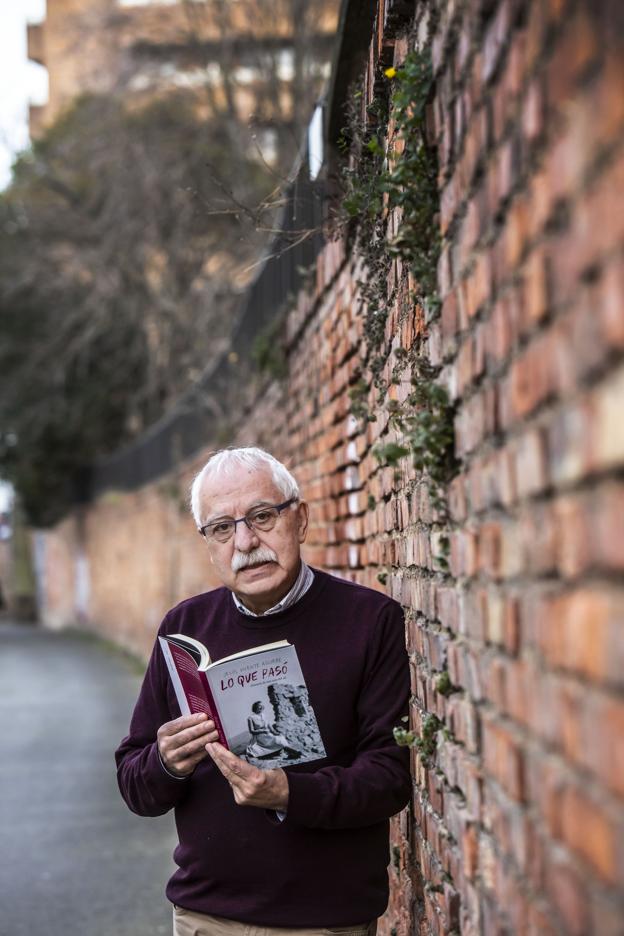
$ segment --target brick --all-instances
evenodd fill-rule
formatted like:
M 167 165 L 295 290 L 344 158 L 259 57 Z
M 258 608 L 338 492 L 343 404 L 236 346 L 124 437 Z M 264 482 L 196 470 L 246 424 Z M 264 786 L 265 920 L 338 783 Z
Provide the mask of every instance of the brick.
M 489 463 L 488 479 L 492 490 L 490 503 L 507 507 L 517 499 L 517 481 L 514 461 L 511 453 L 507 449 L 503 449 L 494 454 Z
M 467 454 L 476 448 L 484 437 L 488 418 L 486 394 L 482 392 L 470 398 L 459 414 L 456 421 L 456 447 L 459 455 Z
M 477 872 L 479 861 L 479 847 L 477 830 L 477 826 L 473 823 L 469 823 L 464 828 L 461 841 L 462 859 L 462 864 L 465 875 L 469 878 L 474 878 Z
M 477 538 L 474 532 L 467 530 L 462 530 L 451 533 L 451 553 L 450 562 L 452 574 L 456 576 L 461 576 L 472 577 L 476 572 L 478 567 L 477 544 Z
M 598 313 L 600 320 L 601 329 L 607 343 L 612 347 L 620 349 L 624 347 L 624 316 L 622 312 L 622 305 L 624 294 L 624 264 L 621 257 L 616 257 L 607 267 L 600 282 L 600 287 Z
M 471 753 L 476 753 L 478 749 L 479 730 L 478 725 L 478 717 L 473 704 L 468 698 L 450 697 L 448 707 L 449 727 L 456 739 L 465 746 L 466 750 Z
M 466 279 L 468 316 L 472 317 L 476 315 L 488 301 L 492 292 L 492 277 L 491 260 L 488 252 L 482 251 L 477 257 L 474 267 Z
M 590 401 L 583 400 L 561 407 L 549 420 L 546 430 L 546 443 L 550 476 L 554 483 L 559 484 L 571 483 L 585 476 L 590 470 L 592 452 L 591 448 L 593 417 Z
M 618 877 L 616 839 L 618 833 L 612 817 L 595 798 L 588 796 L 582 788 L 566 785 L 562 792 L 561 815 L 561 832 L 563 841 L 607 882 L 615 883 Z
M 611 350 L 596 322 L 595 308 L 599 300 L 594 294 L 598 290 L 583 290 L 580 294 L 580 307 L 572 309 L 554 325 L 552 345 L 553 351 L 553 376 L 557 391 L 561 395 L 568 395 L 574 392 L 575 388 L 592 376 L 601 372 Z
M 572 936 L 584 936 L 588 932 L 589 916 L 589 904 L 587 891 L 584 878 L 566 856 L 560 852 L 555 852 L 551 855 L 546 872 L 546 887 L 548 896 L 564 924 L 566 933 Z
M 507 267 L 512 270 L 516 268 L 520 261 L 526 246 L 530 220 L 528 209 L 528 201 L 526 195 L 518 194 L 511 204 L 506 221 L 504 232 L 505 250 L 505 259 Z
M 488 367 L 495 368 L 508 357 L 511 346 L 512 332 L 510 318 L 511 314 L 508 301 L 501 299 L 494 305 L 486 333 L 486 352 Z
M 590 896 L 591 905 L 590 910 L 590 932 L 606 936 L 621 936 L 622 930 L 622 907 L 621 902 L 600 890 L 594 889 Z
M 553 572 L 557 565 L 558 530 L 553 514 L 552 507 L 548 504 L 539 504 L 523 514 L 520 529 L 527 567 L 530 572 L 536 575 L 545 575 Z
M 528 141 L 533 142 L 543 135 L 545 124 L 545 117 L 546 109 L 542 84 L 538 77 L 530 83 L 523 101 L 522 114 L 522 128 L 524 138 Z
M 555 547 L 557 568 L 564 578 L 573 578 L 581 574 L 591 566 L 592 557 L 591 552 L 592 547 L 591 542 L 593 521 L 590 514 L 588 501 L 578 497 L 569 496 L 557 499 L 554 505 L 554 518 L 556 541 Z
M 486 599 L 484 603 L 485 629 L 486 637 L 487 641 L 501 646 L 504 644 L 505 630 L 505 599 L 504 594 L 499 588 L 491 587 L 486 591 Z
M 585 274 L 590 271 L 610 253 L 621 241 L 624 234 L 624 219 L 619 212 L 612 210 L 613 191 L 622 185 L 624 177 L 624 160 L 619 159 L 613 161 L 598 178 L 594 184 L 578 202 L 572 218 L 572 236 L 580 241 L 584 238 L 591 237 L 590 241 L 585 246 L 585 262 L 581 265 L 580 273 Z
M 544 719 L 547 713 L 538 713 L 539 703 L 538 695 L 540 683 L 540 674 L 534 662 L 526 659 L 522 659 L 517 661 L 514 667 L 512 678 L 508 679 L 506 683 L 506 697 L 509 715 L 519 724 L 529 727 L 534 725 L 540 716 Z
M 594 588 L 588 587 L 566 592 L 545 602 L 538 626 L 537 640 L 544 657 L 550 664 L 579 674 L 598 682 L 604 681 L 616 685 L 624 685 L 624 650 L 618 637 L 624 620 L 624 592 L 613 588 Z
M 538 249 L 531 252 L 524 268 L 524 304 L 525 314 L 531 326 L 540 321 L 549 310 L 550 304 L 549 279 L 549 272 L 547 256 L 543 249 Z
M 598 691 L 587 691 L 578 689 L 572 715 L 578 723 L 578 748 L 570 752 L 575 760 L 601 779 L 604 784 L 617 795 L 624 796 L 624 718 L 624 703 L 621 698 Z
M 595 84 L 596 98 L 595 96 L 596 113 L 601 116 L 600 125 L 607 139 L 612 139 L 618 136 L 624 122 L 624 104 L 620 96 L 607 93 L 614 83 L 622 79 L 621 36 L 622 32 L 621 21 L 621 12 L 616 4 L 611 4 L 608 12 L 601 22 L 603 33 L 602 38 L 603 68 L 600 77 L 603 84 Z M 601 117 L 604 111 L 608 115 L 606 119 Z
M 480 877 L 483 887 L 487 890 L 494 891 L 496 883 L 496 865 L 497 861 L 492 841 L 490 837 L 482 834 L 479 838 L 479 869 Z
M 473 370 L 472 364 L 473 358 L 472 338 L 468 338 L 460 347 L 455 366 L 457 375 L 457 379 L 458 395 L 463 395 L 466 388 L 472 382 Z
M 624 421 L 621 417 L 622 400 L 624 399 L 624 366 L 621 366 L 600 385 L 594 393 L 591 402 L 594 419 L 592 420 L 591 453 L 592 464 L 602 469 L 618 466 L 624 464 Z
M 581 6 L 570 19 L 547 67 L 548 96 L 553 105 L 561 107 L 574 93 L 579 80 L 601 53 L 595 26 L 595 20 Z
M 511 402 L 515 416 L 523 418 L 532 412 L 550 396 L 553 387 L 551 367 L 551 355 L 552 343 L 550 334 L 540 336 L 513 362 L 510 373 L 511 389 Z
M 501 54 L 510 31 L 510 21 L 511 3 L 501 3 L 485 35 L 483 45 L 482 78 L 484 82 L 490 81 L 496 72 Z
M 450 512 L 451 518 L 457 522 L 462 522 L 466 517 L 467 512 L 466 493 L 465 483 L 463 477 L 457 477 L 451 483 L 448 489 L 448 507 Z
M 561 765 L 553 758 L 545 756 L 541 751 L 535 751 L 530 753 L 527 759 L 527 785 L 528 797 L 541 823 L 541 834 L 561 841 L 562 833 L 562 805 L 563 793 L 566 781 L 564 771 Z
M 485 770 L 493 777 L 512 798 L 520 802 L 524 800 L 526 794 L 525 779 L 524 753 L 518 741 L 512 734 L 509 727 L 501 722 L 496 722 L 488 716 L 482 718 L 481 724 L 482 728 L 483 761 Z
M 448 653 L 449 674 L 453 684 L 464 688 L 472 700 L 479 701 L 483 696 L 483 691 L 479 663 L 475 655 L 464 642 L 448 644 Z M 460 629 L 460 633 L 466 633 L 466 631 Z
M 529 223 L 528 238 L 533 242 L 537 241 L 551 222 L 557 207 L 560 203 L 556 200 L 546 168 L 542 166 L 532 174 L 528 189 L 531 208 Z M 549 286 L 552 292 L 552 265 L 550 261 L 550 249 L 549 251 Z
M 502 144 L 497 153 L 489 174 L 490 200 L 492 206 L 498 206 L 496 210 L 501 210 L 502 204 L 507 201 L 513 187 L 514 181 L 513 160 L 512 143 L 510 139 Z
M 483 686 L 486 697 L 499 712 L 507 712 L 507 682 L 510 676 L 510 664 L 502 655 L 494 654 L 482 655 L 480 660 Z
M 507 596 L 505 601 L 503 627 L 504 635 L 504 646 L 508 653 L 513 655 L 517 654 L 520 648 L 519 607 L 518 600 L 513 596 Z
M 547 486 L 549 478 L 545 435 L 542 429 L 535 429 L 524 434 L 516 444 L 514 473 L 518 497 L 524 497 L 531 496 L 541 492 Z
M 559 932 L 555 927 L 552 917 L 552 912 L 549 906 L 537 906 L 534 902 L 529 902 L 528 907 L 527 936 L 555 936 Z
M 484 573 L 494 578 L 498 578 L 501 571 L 502 541 L 502 531 L 500 523 L 495 522 L 491 522 L 483 525 L 480 529 L 478 535 L 478 544 L 479 566 Z
M 500 576 L 504 579 L 512 579 L 522 574 L 525 570 L 526 564 L 524 551 L 520 535 L 519 525 L 514 522 L 508 522 L 503 525 L 502 530 L 500 550 Z
M 624 526 L 621 521 L 624 511 L 624 483 L 612 482 L 600 487 L 588 508 L 591 513 L 591 521 L 587 515 L 584 529 L 587 533 L 591 558 L 596 565 L 610 571 L 624 571 Z

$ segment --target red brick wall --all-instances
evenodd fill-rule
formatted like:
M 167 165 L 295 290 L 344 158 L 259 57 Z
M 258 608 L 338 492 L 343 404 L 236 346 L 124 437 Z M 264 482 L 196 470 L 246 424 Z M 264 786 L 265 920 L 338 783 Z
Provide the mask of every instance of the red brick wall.
M 431 45 L 436 79 L 431 131 L 438 145 L 443 246 L 438 272 L 442 311 L 425 327 L 428 352 L 456 404 L 456 450 L 462 469 L 450 487 L 451 553 L 449 577 L 435 571 L 435 536 L 426 497 L 406 467 L 397 485 L 390 469 L 379 470 L 370 447 L 386 428 L 383 409 L 364 435 L 348 413 L 347 390 L 361 360 L 353 351 L 363 339 L 352 258 L 343 261 L 340 244 L 331 245 L 319 264 L 319 283 L 332 282 L 319 309 L 293 340 L 288 402 L 289 447 L 313 503 L 312 558 L 330 569 L 376 587 L 379 563 L 390 570 L 387 588 L 405 607 L 413 674 L 413 726 L 418 732 L 426 713 L 436 713 L 448 729 L 428 770 L 414 751 L 413 807 L 393 825 L 392 898 L 383 933 L 610 934 L 623 933 L 622 878 L 624 870 L 624 591 L 619 574 L 624 567 L 624 421 L 620 414 L 624 401 L 624 204 L 624 17 L 614 3 L 519 2 L 441 3 Z M 394 43 L 395 65 L 426 35 L 423 4 L 414 3 L 415 28 L 397 36 L 379 26 L 370 44 L 368 88 L 379 57 Z M 418 335 L 421 318 L 397 305 L 385 330 L 391 368 L 397 346 L 409 347 Z M 446 697 L 434 688 L 444 668 L 458 691 Z M 369 493 L 377 506 L 367 511 Z
M 621 936 L 624 917 L 621 890 L 624 862 L 624 592 L 620 577 L 624 564 L 624 353 L 624 209 L 624 51 L 622 14 L 616 1 L 512 0 L 398 4 L 382 1 L 367 68 L 376 69 L 380 53 L 400 61 L 435 21 L 431 42 L 436 82 L 430 129 L 439 149 L 442 247 L 438 273 L 442 310 L 429 321 L 402 297 L 386 323 L 387 372 L 396 362 L 396 348 L 422 343 L 456 405 L 455 429 L 460 471 L 450 486 L 450 572 L 444 575 L 434 561 L 439 535 L 425 490 L 409 466 L 402 466 L 398 482 L 391 469 L 380 469 L 370 449 L 386 433 L 387 415 L 371 394 L 379 418 L 363 432 L 349 412 L 348 390 L 360 364 L 364 322 L 357 294 L 360 265 L 337 240 L 319 257 L 315 290 L 300 297 L 288 320 L 289 377 L 254 391 L 232 441 L 264 443 L 291 464 L 311 505 L 311 527 L 305 554 L 308 561 L 381 590 L 379 567 L 388 571 L 386 589 L 404 605 L 413 679 L 412 728 L 419 733 L 426 713 L 435 713 L 445 726 L 429 767 L 413 749 L 414 798 L 410 807 L 393 824 L 391 856 L 392 899 L 381 929 L 384 936 L 433 933 Z M 109 599 L 90 615 L 95 627 L 115 629 L 115 602 Z M 154 576 L 173 562 L 171 543 L 149 551 Z M 153 605 L 174 599 L 202 575 L 198 566 L 194 576 L 154 596 Z M 91 567 L 107 562 L 105 538 L 86 542 Z M 96 521 L 112 508 L 101 502 L 89 510 L 85 529 L 104 529 Z M 128 518 L 135 509 L 136 495 L 122 496 L 115 515 Z M 119 562 L 114 571 L 120 594 L 133 587 Z M 445 669 L 456 692 L 444 696 L 435 686 Z M 398 261 L 390 281 L 402 282 Z M 145 491 L 141 510 L 152 502 Z

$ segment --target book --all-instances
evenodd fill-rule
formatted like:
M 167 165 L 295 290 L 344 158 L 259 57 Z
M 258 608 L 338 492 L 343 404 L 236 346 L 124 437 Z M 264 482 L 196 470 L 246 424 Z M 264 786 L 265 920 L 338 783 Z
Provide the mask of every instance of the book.
M 182 634 L 172 634 L 158 637 L 182 714 L 205 712 L 214 722 L 221 743 L 235 754 L 253 765 L 266 769 L 313 761 L 326 756 L 317 720 L 312 706 L 295 647 L 284 640 L 244 650 L 213 662 L 205 645 L 196 639 Z

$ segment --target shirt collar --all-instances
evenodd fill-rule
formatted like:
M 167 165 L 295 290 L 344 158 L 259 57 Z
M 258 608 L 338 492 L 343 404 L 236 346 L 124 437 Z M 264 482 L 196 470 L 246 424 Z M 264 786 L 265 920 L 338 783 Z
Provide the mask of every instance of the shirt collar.
M 232 595 L 235 605 L 240 612 L 248 616 L 255 617 L 262 617 L 282 611 L 293 605 L 304 596 L 312 584 L 314 578 L 314 574 L 310 568 L 302 559 L 301 561 L 301 567 L 297 578 L 294 584 L 287 594 L 275 605 L 261 614 L 257 614 L 248 609 L 232 591 Z

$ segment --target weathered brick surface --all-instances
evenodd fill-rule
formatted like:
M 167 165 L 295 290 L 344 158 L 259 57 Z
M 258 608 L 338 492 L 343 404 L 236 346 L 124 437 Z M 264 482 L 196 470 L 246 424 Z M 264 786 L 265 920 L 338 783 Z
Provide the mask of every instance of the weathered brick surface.
M 363 275 L 361 259 L 346 254 L 342 241 L 330 242 L 318 260 L 315 291 L 300 297 L 288 320 L 289 377 L 282 385 L 270 384 L 250 404 L 231 441 L 264 443 L 293 465 L 311 505 L 311 526 L 305 554 L 308 561 L 393 595 L 404 607 L 412 673 L 412 728 L 419 733 L 428 712 L 445 724 L 429 764 L 413 749 L 413 802 L 393 823 L 390 859 L 392 896 L 381 934 L 569 934 L 611 936 L 622 933 L 624 849 L 624 648 L 623 533 L 624 402 L 624 210 L 624 49 L 622 12 L 615 0 L 462 0 L 434 4 L 381 2 L 364 84 L 370 97 L 380 54 L 398 64 L 410 48 L 427 40 L 427 23 L 438 9 L 431 44 L 436 79 L 430 129 L 438 147 L 443 245 L 438 271 L 441 311 L 426 323 L 401 290 L 386 327 L 387 373 L 393 369 L 397 347 L 424 346 L 456 404 L 455 432 L 460 471 L 449 487 L 451 569 L 443 575 L 434 560 L 440 535 L 426 489 L 408 464 L 395 474 L 378 466 L 371 449 L 387 432 L 387 413 L 370 394 L 378 419 L 363 430 L 349 412 L 348 388 L 356 379 L 364 333 L 357 284 Z M 174 599 L 210 585 L 204 558 L 155 488 L 87 510 L 86 545 L 93 577 L 91 620 L 114 627 L 125 642 L 145 646 L 159 616 Z M 438 677 L 446 669 L 453 691 L 443 695 Z M 404 282 L 396 263 L 389 284 Z M 404 399 L 409 385 L 396 386 L 397 399 Z

